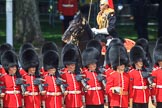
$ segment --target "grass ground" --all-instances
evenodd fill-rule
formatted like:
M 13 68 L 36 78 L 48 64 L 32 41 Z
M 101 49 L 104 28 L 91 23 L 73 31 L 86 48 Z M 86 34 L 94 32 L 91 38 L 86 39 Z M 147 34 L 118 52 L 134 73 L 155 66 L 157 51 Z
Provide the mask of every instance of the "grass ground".
M 60 21 L 55 21 L 54 26 L 52 26 L 47 22 L 41 22 L 41 26 L 43 37 L 44 37 L 46 41 L 53 41 L 57 43 L 55 44 L 61 45 L 61 40 L 62 32 L 61 28 L 62 26 Z M 133 25 L 127 26 L 127 25 L 125 26 L 121 25 L 123 26 L 118 25 L 117 28 L 117 30 L 120 36 L 124 38 L 129 38 L 135 40 L 137 39 L 137 35 L 134 29 Z M 0 29 L 0 44 L 4 43 L 6 40 L 6 27 L 5 23 L 7 22 L 3 21 L 0 21 L 1 22 Z M 156 39 L 157 31 L 157 27 L 155 26 L 150 26 L 148 27 L 149 37 L 150 41 L 155 41 Z M 14 46 L 17 47 L 20 45 L 18 43 L 14 43 Z

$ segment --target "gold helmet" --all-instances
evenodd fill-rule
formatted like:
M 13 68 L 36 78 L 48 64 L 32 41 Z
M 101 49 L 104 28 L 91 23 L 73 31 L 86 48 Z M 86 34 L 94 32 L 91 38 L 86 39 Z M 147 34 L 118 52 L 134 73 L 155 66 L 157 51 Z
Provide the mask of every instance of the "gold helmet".
M 108 5 L 108 0 L 100 0 L 100 5 Z

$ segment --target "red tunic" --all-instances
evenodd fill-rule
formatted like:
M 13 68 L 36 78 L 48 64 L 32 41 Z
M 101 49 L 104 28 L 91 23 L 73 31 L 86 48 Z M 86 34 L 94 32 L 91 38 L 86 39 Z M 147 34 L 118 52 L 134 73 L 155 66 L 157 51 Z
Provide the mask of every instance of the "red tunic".
M 78 0 L 58 0 L 58 8 L 59 12 L 63 14 L 65 16 L 71 16 L 75 15 L 75 14 L 78 10 Z
M 34 85 L 33 81 L 35 80 L 35 76 L 31 76 L 27 75 L 25 76 L 24 77 L 25 81 L 26 79 L 26 84 L 30 84 L 30 86 L 27 86 L 27 90 L 29 93 L 29 95 L 24 97 L 25 108 L 40 108 L 41 104 L 41 97 L 39 93 L 38 86 Z
M 2 79 L 3 85 L 5 86 L 5 90 L 4 91 L 5 95 L 3 99 L 3 103 L 4 107 L 10 107 L 15 108 L 22 107 L 22 96 L 20 86 L 17 86 L 15 82 L 16 82 L 16 76 L 11 76 L 7 74 L 3 76 Z
M 109 93 L 110 97 L 111 97 L 110 106 L 115 107 L 113 106 L 120 107 L 128 107 L 128 103 L 129 97 L 128 98 L 129 83 L 129 76 L 128 74 L 124 72 L 125 73 L 121 73 L 114 71 L 109 77 L 107 81 L 107 83 L 106 92 Z M 112 91 L 112 87 L 118 87 L 122 88 L 122 94 L 118 95 L 120 94 L 114 93 Z
M 100 105 L 104 104 L 104 90 L 102 86 L 102 83 L 97 80 L 97 73 L 95 72 L 89 72 L 88 69 L 83 69 L 83 74 L 85 74 L 87 79 L 88 77 L 89 79 L 87 82 L 90 87 L 91 88 L 86 91 L 88 92 L 85 92 L 86 105 Z
M 61 108 L 62 106 L 62 99 L 63 97 L 61 91 L 60 86 L 56 85 L 56 77 L 55 76 L 51 76 L 47 75 L 46 77 L 45 75 L 45 82 L 43 82 L 49 85 L 46 87 L 45 86 L 46 93 L 47 91 L 45 99 L 45 104 L 46 108 Z
M 130 78 L 130 98 L 134 99 L 133 100 L 133 102 L 138 103 L 148 103 L 149 101 L 149 92 L 150 92 L 148 87 L 147 86 L 148 82 L 146 81 L 148 80 L 143 78 L 140 70 L 133 69 L 129 72 Z
M 26 74 L 27 76 L 27 72 L 23 69 L 21 68 L 19 72 L 20 72 L 20 73 L 23 78 Z
M 77 81 L 75 77 L 76 77 L 76 75 L 72 73 L 66 72 L 62 75 L 62 77 L 65 81 L 66 79 L 66 82 L 68 85 L 67 89 L 68 93 L 65 98 L 65 102 L 66 108 L 70 108 L 74 107 L 72 108 L 76 107 L 74 108 L 78 107 L 78 108 L 82 107 L 83 103 L 82 102 L 82 87 L 81 83 Z
M 156 90 L 155 88 L 156 92 L 154 92 L 156 96 L 157 102 L 162 102 L 162 69 L 160 68 L 153 70 L 152 75 L 153 76 L 155 77 L 154 81 L 156 85 Z

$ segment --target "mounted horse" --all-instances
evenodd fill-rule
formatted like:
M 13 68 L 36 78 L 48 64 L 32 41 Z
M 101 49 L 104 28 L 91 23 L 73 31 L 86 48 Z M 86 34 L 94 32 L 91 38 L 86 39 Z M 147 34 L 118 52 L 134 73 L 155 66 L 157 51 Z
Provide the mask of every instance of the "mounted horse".
M 91 28 L 86 19 L 81 12 L 78 12 L 70 24 L 68 28 L 63 35 L 62 40 L 63 42 L 68 43 L 72 43 L 76 45 L 80 48 L 81 52 L 86 48 L 86 44 L 90 41 L 89 40 L 93 39 L 94 36 L 91 30 Z

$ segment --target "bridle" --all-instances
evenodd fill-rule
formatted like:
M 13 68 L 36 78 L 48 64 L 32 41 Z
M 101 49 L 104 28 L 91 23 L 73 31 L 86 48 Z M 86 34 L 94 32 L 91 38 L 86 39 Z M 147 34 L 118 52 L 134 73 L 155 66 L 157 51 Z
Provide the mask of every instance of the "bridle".
M 70 31 L 71 36 L 70 37 L 69 41 L 65 43 L 70 43 L 74 44 L 78 46 L 79 42 L 79 36 L 78 35 L 83 33 L 84 32 L 84 28 L 87 23 L 86 19 L 84 18 L 82 18 L 82 20 L 78 22 L 75 22 L 75 21 L 71 23 L 71 27 L 68 27 L 70 28 L 66 31 Z M 73 31 L 74 28 L 78 28 L 74 30 Z M 76 26 L 73 26 L 74 25 Z

